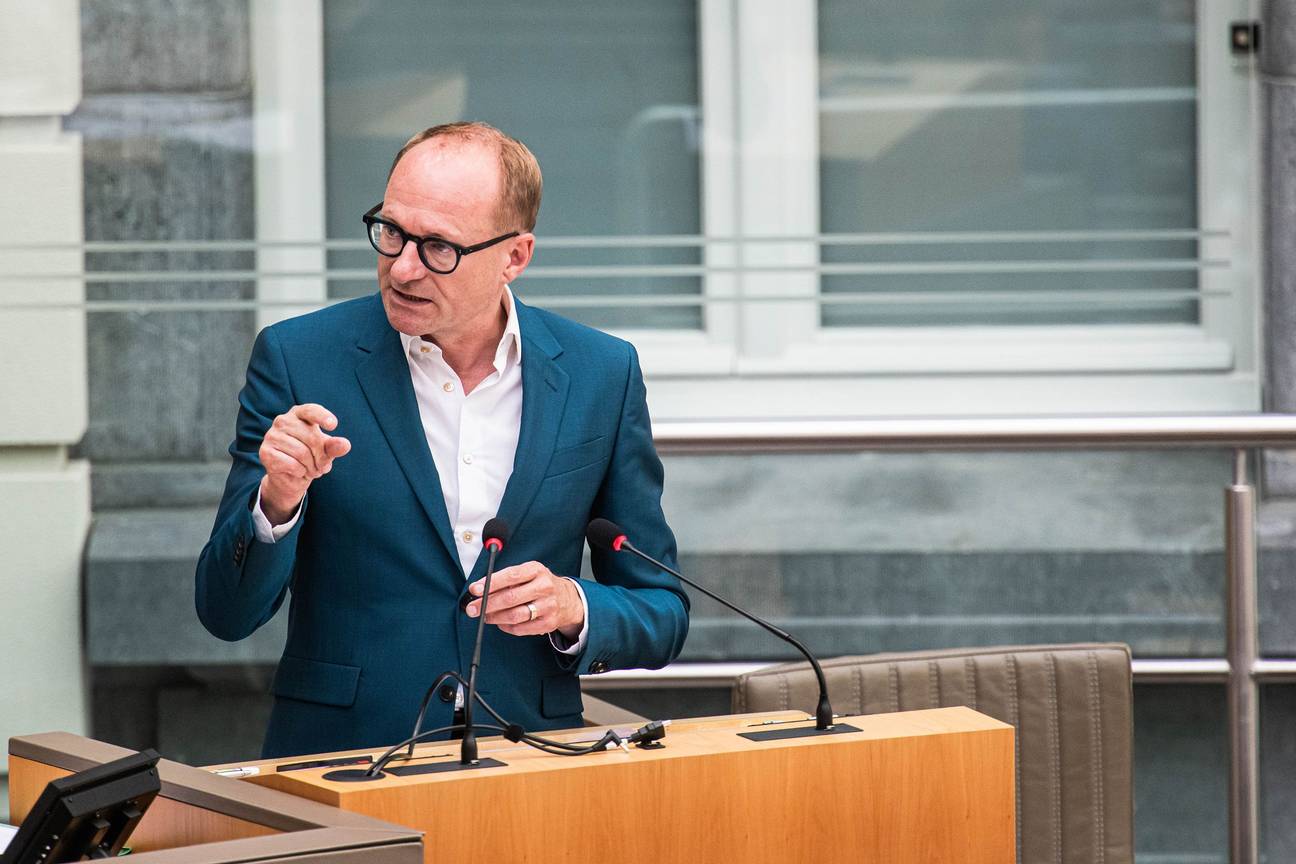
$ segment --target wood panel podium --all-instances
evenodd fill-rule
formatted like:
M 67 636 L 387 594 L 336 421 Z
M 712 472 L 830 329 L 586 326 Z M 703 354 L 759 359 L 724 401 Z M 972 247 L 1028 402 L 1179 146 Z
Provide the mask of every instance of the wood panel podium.
M 744 862 L 851 861 L 1007 864 L 1015 860 L 1014 731 L 1012 727 L 963 707 L 841 718 L 859 731 L 755 742 L 740 733 L 813 726 L 800 711 L 675 721 L 659 749 L 617 750 L 575 757 L 554 756 L 501 739 L 480 739 L 480 756 L 505 763 L 499 767 L 387 777 L 367 782 L 337 782 L 323 779 L 335 766 L 279 771 L 287 763 L 354 755 L 377 757 L 379 749 L 213 766 L 209 769 L 256 768 L 257 774 L 231 783 L 257 786 L 330 807 L 385 827 L 402 826 L 423 832 L 423 861 L 526 862 L 578 861 L 651 862 L 740 861 Z M 11 787 L 16 819 L 51 775 L 50 766 L 15 757 L 11 741 Z M 458 742 L 438 742 L 417 746 L 413 760 L 392 762 L 392 767 L 458 762 Z M 597 738 L 601 729 L 546 734 L 567 741 Z M 175 814 L 149 812 L 140 830 L 159 831 L 149 820 L 176 820 Z M 185 831 L 172 826 L 168 834 L 173 847 L 186 843 Z M 214 840 L 210 831 L 193 842 Z

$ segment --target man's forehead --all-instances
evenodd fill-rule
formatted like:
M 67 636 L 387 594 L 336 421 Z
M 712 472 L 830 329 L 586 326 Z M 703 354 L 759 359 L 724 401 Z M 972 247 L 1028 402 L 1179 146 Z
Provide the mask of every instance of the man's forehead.
M 387 211 L 429 211 L 459 221 L 465 220 L 489 222 L 497 205 L 501 181 L 498 160 L 489 147 L 476 142 L 432 139 L 413 148 L 400 160 L 388 183 L 384 203 Z
M 501 172 L 497 150 L 487 142 L 467 141 L 451 138 L 435 138 L 423 142 L 410 149 L 400 161 L 393 172 L 393 179 L 403 171 L 417 179 L 420 175 L 449 173 L 453 176 L 462 174 L 489 175 L 498 180 Z

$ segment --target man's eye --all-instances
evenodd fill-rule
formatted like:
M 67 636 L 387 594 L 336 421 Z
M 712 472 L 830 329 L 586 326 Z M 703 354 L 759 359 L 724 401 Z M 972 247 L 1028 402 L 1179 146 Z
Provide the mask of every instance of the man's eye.
M 384 237 L 394 239 L 400 238 L 400 231 L 393 226 L 389 225 L 383 224 L 382 229 Z

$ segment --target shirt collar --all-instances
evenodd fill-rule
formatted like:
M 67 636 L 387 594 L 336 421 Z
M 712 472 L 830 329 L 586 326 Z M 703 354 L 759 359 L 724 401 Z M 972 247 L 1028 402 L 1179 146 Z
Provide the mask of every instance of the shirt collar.
M 514 298 L 510 288 L 506 284 L 504 295 L 504 303 L 506 310 L 506 324 L 495 354 L 494 363 L 495 369 L 502 374 L 511 362 L 521 363 L 522 343 Z M 441 358 L 442 354 L 439 346 L 421 336 L 398 332 L 405 353 L 416 358 L 421 354 L 429 353 Z M 424 347 L 429 351 L 423 352 Z

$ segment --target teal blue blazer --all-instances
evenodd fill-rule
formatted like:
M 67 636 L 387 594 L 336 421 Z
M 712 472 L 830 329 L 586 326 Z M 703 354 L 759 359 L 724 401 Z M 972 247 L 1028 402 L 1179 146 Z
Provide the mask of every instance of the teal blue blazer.
M 266 758 L 393 744 L 409 735 L 426 688 L 444 670 L 468 671 L 477 623 L 460 610 L 468 583 L 484 575 L 486 554 L 466 578 L 459 562 L 437 472 L 422 427 L 401 341 L 375 294 L 272 325 L 257 336 L 242 390 L 230 471 L 213 529 L 196 568 L 196 608 L 203 625 L 221 640 L 241 640 L 266 623 L 289 597 L 288 637 L 273 683 L 274 703 L 263 749 Z M 664 470 L 653 446 L 642 377 L 634 347 L 622 340 L 517 302 L 522 345 L 523 406 L 517 455 L 498 513 L 512 528 L 512 538 L 498 558 L 500 567 L 536 560 L 560 575 L 579 576 L 587 521 L 599 515 L 623 525 L 639 547 L 674 567 L 676 544 L 660 506 Z M 506 718 L 530 730 L 580 726 L 582 709 L 578 675 L 620 668 L 661 667 L 679 655 L 688 629 L 688 600 L 678 581 L 630 556 L 591 551 L 595 580 L 582 581 L 589 608 L 588 642 L 579 656 L 563 655 L 544 636 L 516 637 L 486 626 L 478 689 Z M 310 486 L 297 524 L 281 541 L 268 545 L 255 540 L 251 511 L 263 472 L 256 453 L 272 419 L 297 403 L 324 404 L 339 420 L 335 433 L 351 440 L 353 450 Z M 454 703 L 434 696 L 424 728 L 450 725 Z

